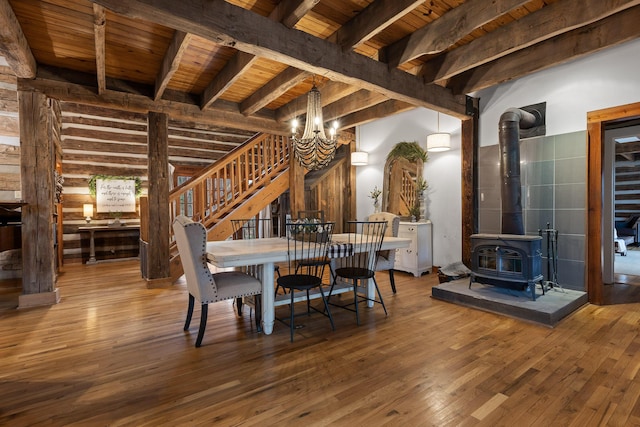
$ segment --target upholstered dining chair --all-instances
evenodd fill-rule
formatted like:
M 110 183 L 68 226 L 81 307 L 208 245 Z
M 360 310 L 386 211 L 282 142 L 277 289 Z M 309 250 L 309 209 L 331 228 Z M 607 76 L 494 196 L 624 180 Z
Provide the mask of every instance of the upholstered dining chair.
M 261 313 L 261 282 L 256 278 L 243 272 L 235 271 L 212 273 L 208 268 L 206 256 L 206 230 L 203 224 L 194 221 L 183 215 L 178 215 L 173 222 L 174 235 L 183 267 L 189 293 L 188 308 L 184 328 L 186 332 L 189 328 L 196 299 L 201 305 L 201 311 L 200 324 L 195 346 L 200 348 L 205 331 L 208 312 L 208 304 L 224 300 L 234 300 L 241 297 L 255 296 L 256 310 L 256 325 L 260 331 Z
M 348 244 L 352 244 L 355 252 L 352 256 L 339 259 L 341 265 L 335 269 L 335 275 L 327 298 L 330 304 L 355 312 L 357 322 L 359 326 L 359 303 L 369 301 L 382 305 L 386 316 L 387 311 L 375 277 L 376 267 L 387 225 L 387 221 L 349 221 L 347 225 L 348 233 Z M 337 304 L 331 303 L 331 297 L 338 278 L 342 278 L 353 287 L 353 303 Z M 373 280 L 378 298 L 370 298 L 366 293 L 368 280 Z
M 388 271 L 391 287 L 394 294 L 396 293 L 396 289 L 394 277 L 394 269 L 396 250 L 384 250 L 378 252 L 378 258 L 376 267 L 376 271 Z M 372 214 L 367 217 L 367 221 L 386 221 L 387 225 L 385 233 L 385 237 L 397 237 L 398 235 L 400 222 L 400 217 L 390 212 L 381 212 Z
M 288 240 L 288 274 L 284 274 L 276 280 L 278 285 L 284 288 L 290 296 L 289 312 L 290 341 L 293 342 L 295 327 L 295 301 L 301 294 L 306 294 L 306 302 L 307 308 L 306 313 L 299 313 L 298 315 L 310 315 L 312 310 L 323 314 L 329 318 L 332 330 L 336 330 L 323 288 L 323 277 L 325 268 L 328 264 L 328 250 L 335 223 L 316 223 L 301 225 L 297 222 L 286 222 Z M 311 305 L 310 294 L 311 290 L 317 290 L 320 294 L 323 304 L 323 311 Z M 283 319 L 277 319 L 285 323 Z

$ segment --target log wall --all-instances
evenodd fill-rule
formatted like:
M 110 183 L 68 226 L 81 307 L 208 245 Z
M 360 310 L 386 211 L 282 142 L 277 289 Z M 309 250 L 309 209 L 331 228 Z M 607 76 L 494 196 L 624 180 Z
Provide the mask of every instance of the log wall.
M 17 80 L 8 66 L 0 66 L 0 200 L 7 201 L 18 199 L 15 192 L 20 190 L 21 185 L 20 176 L 20 154 L 18 110 L 17 89 Z
M 63 201 L 64 243 L 64 262 L 86 262 L 89 255 L 89 234 L 78 231 L 78 227 L 87 225 L 82 211 L 83 203 L 95 203 L 95 197 L 90 195 L 88 183 L 91 176 L 97 174 L 140 177 L 142 184 L 142 194 L 147 194 L 148 185 L 147 152 L 147 115 L 71 103 L 62 103 L 62 146 L 64 189 Z M 183 166 L 198 170 L 210 164 L 251 137 L 251 133 L 180 121 L 169 120 L 169 162 L 175 166 Z M 137 256 L 139 250 L 138 231 L 123 231 L 96 234 L 96 255 L 99 260 Z M 139 225 L 139 205 L 136 212 L 124 213 L 120 220 L 129 225 Z M 90 224 L 107 225 L 114 219 L 112 214 L 96 213 Z

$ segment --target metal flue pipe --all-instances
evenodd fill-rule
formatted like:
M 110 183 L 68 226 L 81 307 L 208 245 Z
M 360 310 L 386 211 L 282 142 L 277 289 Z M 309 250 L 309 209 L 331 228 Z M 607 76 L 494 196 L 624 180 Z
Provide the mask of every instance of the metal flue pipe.
M 501 171 L 502 226 L 502 234 L 525 235 L 522 210 L 522 195 L 520 173 L 520 149 L 519 145 L 520 129 L 527 129 L 536 126 L 537 119 L 535 115 L 518 108 L 509 108 L 501 115 L 499 123 L 499 143 L 501 159 L 500 165 Z

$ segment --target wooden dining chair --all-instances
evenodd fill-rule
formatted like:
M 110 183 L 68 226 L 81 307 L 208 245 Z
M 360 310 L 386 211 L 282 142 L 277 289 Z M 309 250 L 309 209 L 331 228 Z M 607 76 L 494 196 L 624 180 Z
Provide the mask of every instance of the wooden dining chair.
M 288 240 L 288 274 L 284 274 L 276 280 L 278 285 L 284 288 L 290 294 L 289 315 L 290 339 L 293 343 L 294 333 L 296 328 L 294 320 L 296 316 L 311 314 L 311 310 L 321 313 L 329 318 L 332 330 L 336 330 L 323 288 L 322 282 L 325 268 L 328 264 L 328 250 L 335 223 L 315 223 L 303 226 L 296 222 L 286 222 Z M 320 293 L 324 308 L 321 310 L 311 305 L 310 293 L 313 289 Z M 307 309 L 305 313 L 295 314 L 296 298 L 306 296 Z M 306 261 L 302 266 L 299 261 Z M 285 323 L 283 319 L 277 319 Z
M 377 261 L 387 226 L 387 221 L 349 221 L 347 225 L 348 233 L 348 243 L 352 245 L 355 253 L 351 256 L 339 259 L 339 266 L 335 270 L 335 275 L 328 296 L 329 304 L 355 312 L 357 322 L 359 326 L 359 303 L 369 301 L 382 305 L 386 316 L 387 311 L 375 277 Z M 336 304 L 331 302 L 332 292 L 339 278 L 343 279 L 353 287 L 353 302 L 344 304 Z M 373 280 L 378 298 L 367 296 L 368 280 Z
M 391 287 L 394 294 L 396 293 L 396 289 L 394 275 L 394 270 L 396 250 L 383 250 L 378 252 L 378 257 L 376 267 L 376 271 L 388 271 Z M 370 215 L 367 217 L 367 221 L 387 221 L 387 226 L 385 232 L 385 237 L 397 237 L 399 232 L 400 217 L 390 212 L 379 212 Z
M 242 240 L 262 238 L 268 238 L 275 237 L 273 230 L 273 224 L 271 218 L 260 218 L 252 217 L 254 218 L 231 219 L 233 234 L 232 236 L 233 240 Z M 243 267 L 242 271 L 248 274 L 257 275 L 257 265 Z M 239 298 L 236 303 L 238 314 L 241 315 L 243 303 L 242 298 Z M 280 274 L 279 266 L 275 264 L 274 269 L 275 273 L 279 278 Z M 276 295 L 280 286 L 276 286 Z
M 206 255 L 206 230 L 203 224 L 194 221 L 183 215 L 178 215 L 172 224 L 176 241 L 187 284 L 189 295 L 187 315 L 184 326 L 186 332 L 189 328 L 196 299 L 201 305 L 201 311 L 200 324 L 195 346 L 200 348 L 205 331 L 208 312 L 208 304 L 224 300 L 234 300 L 241 297 L 254 296 L 256 308 L 256 325 L 260 331 L 261 313 L 261 299 L 262 283 L 256 278 L 243 272 L 235 271 L 212 273 L 208 267 Z

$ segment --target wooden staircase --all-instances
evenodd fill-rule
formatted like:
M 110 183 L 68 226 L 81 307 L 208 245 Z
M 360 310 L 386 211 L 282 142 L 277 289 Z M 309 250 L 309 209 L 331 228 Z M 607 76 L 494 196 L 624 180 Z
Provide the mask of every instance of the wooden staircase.
M 248 218 L 256 215 L 289 188 L 289 176 L 288 172 L 290 162 L 289 139 L 284 136 L 259 134 L 235 149 L 188 181 L 172 190 L 169 195 L 170 219 L 172 224 L 175 216 L 183 214 L 202 222 L 208 230 L 208 240 L 224 240 L 232 234 L 231 218 Z M 171 278 L 176 279 L 183 273 L 171 229 L 170 264 Z

